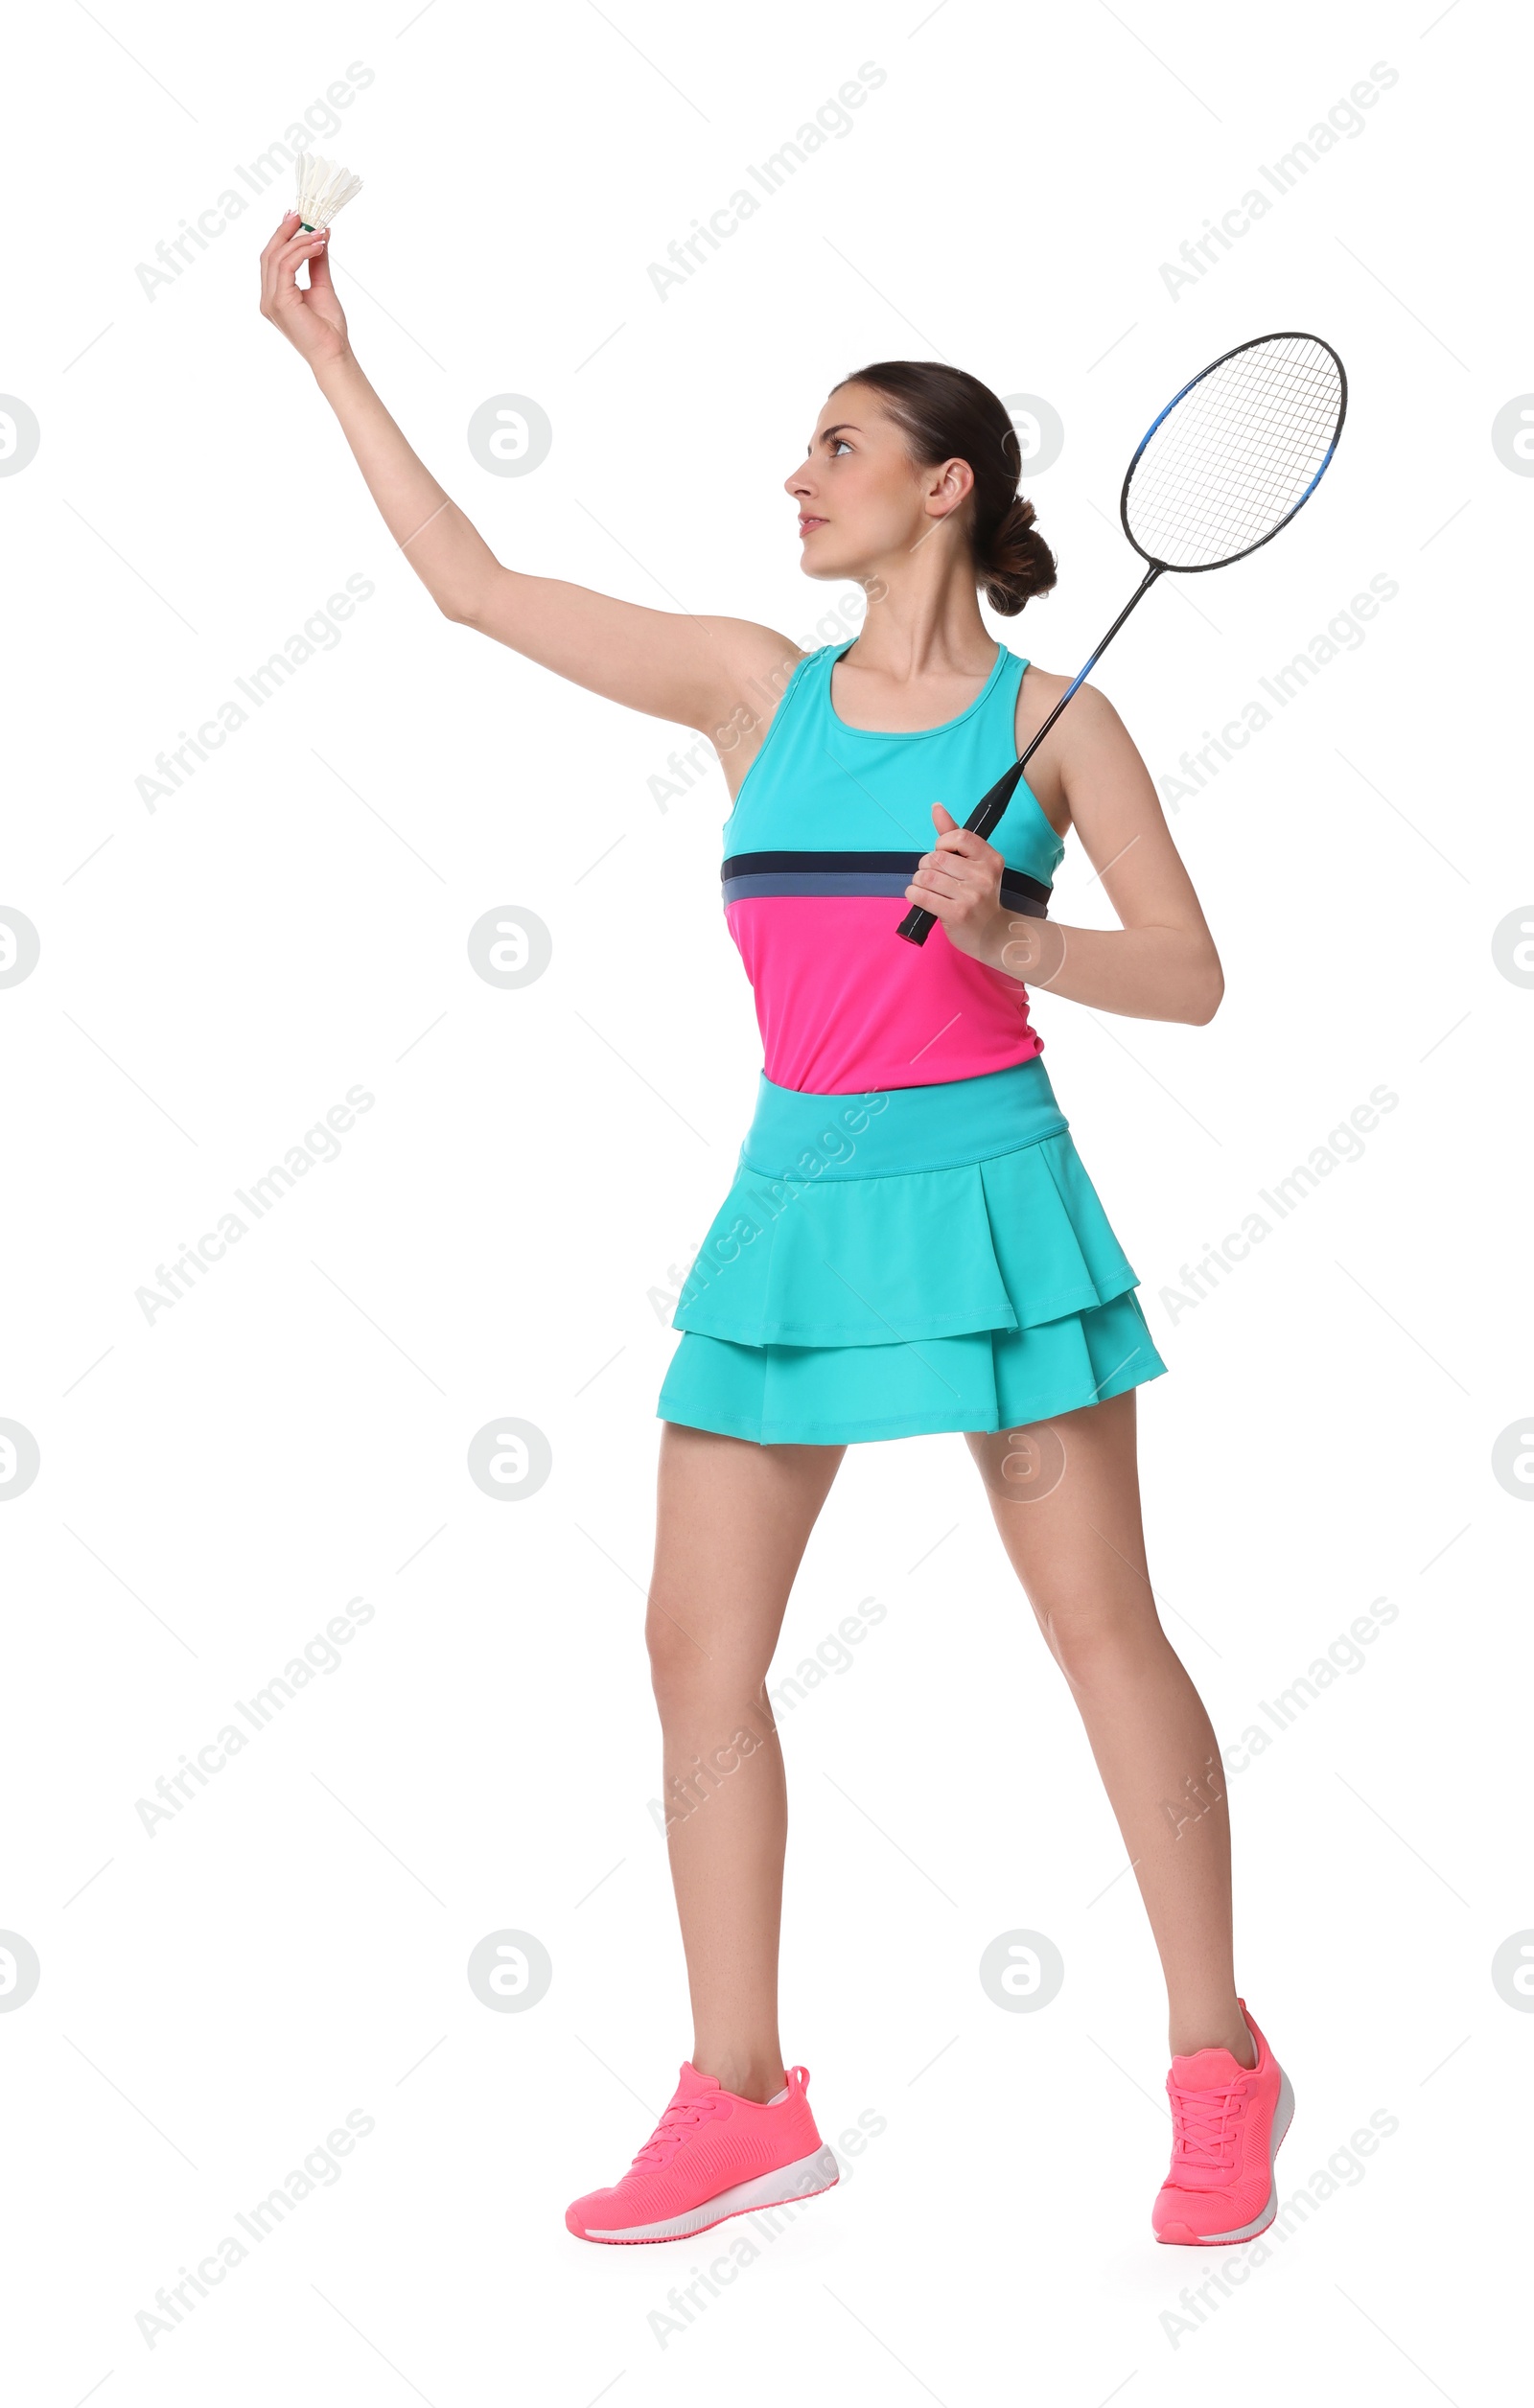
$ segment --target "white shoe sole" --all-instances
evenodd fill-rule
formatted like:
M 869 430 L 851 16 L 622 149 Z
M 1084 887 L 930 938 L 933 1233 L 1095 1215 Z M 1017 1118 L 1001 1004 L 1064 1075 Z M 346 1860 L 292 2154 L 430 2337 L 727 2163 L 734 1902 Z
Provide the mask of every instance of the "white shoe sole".
M 728 2188 L 690 2211 L 671 2218 L 626 2228 L 587 2228 L 584 2236 L 592 2241 L 609 2243 L 639 2243 L 660 2241 L 690 2235 L 732 2216 L 815 2195 L 834 2186 L 840 2177 L 835 2152 L 828 2144 L 793 2164 Z

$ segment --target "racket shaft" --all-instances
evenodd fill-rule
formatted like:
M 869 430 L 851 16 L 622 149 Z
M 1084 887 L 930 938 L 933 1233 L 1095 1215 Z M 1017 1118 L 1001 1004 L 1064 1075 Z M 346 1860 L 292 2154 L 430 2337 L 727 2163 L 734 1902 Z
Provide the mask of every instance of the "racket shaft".
M 969 830 L 987 839 L 1001 820 L 1029 761 L 1162 569 L 1153 565 L 1127 603 L 1099 643 L 1085 664 L 1038 729 L 1022 753 L 975 807 L 964 825 Z M 937 922 L 936 915 L 922 907 L 913 906 L 898 924 L 895 935 L 914 944 L 923 945 Z

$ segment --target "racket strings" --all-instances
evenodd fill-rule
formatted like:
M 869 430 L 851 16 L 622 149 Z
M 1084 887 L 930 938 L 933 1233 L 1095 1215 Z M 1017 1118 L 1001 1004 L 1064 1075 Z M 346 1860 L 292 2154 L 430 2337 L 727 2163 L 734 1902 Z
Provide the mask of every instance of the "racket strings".
M 1310 396 L 1299 395 L 1297 408 L 1267 391 L 1238 391 L 1199 411 L 1200 422 L 1165 446 L 1143 483 L 1138 476 L 1128 498 L 1136 533 L 1148 551 L 1173 565 L 1213 564 L 1249 547 L 1272 532 L 1300 501 L 1326 455 L 1336 413 L 1308 406 Z
M 1175 569 L 1212 567 L 1241 555 L 1272 534 L 1301 502 L 1328 456 L 1339 421 L 1343 387 L 1338 364 L 1327 346 L 1309 336 L 1282 336 L 1245 347 L 1195 382 L 1148 436 L 1127 481 L 1124 509 L 1132 539 L 1147 557 Z
M 1329 354 L 1322 353 L 1330 376 L 1316 377 L 1311 364 L 1255 353 L 1243 354 L 1202 381 L 1164 420 L 1143 454 L 1131 493 L 1137 520 L 1168 521 L 1174 505 L 1192 504 L 1178 532 L 1197 546 L 1197 518 L 1211 517 L 1225 529 L 1271 524 L 1305 488 L 1331 438 L 1338 382 Z

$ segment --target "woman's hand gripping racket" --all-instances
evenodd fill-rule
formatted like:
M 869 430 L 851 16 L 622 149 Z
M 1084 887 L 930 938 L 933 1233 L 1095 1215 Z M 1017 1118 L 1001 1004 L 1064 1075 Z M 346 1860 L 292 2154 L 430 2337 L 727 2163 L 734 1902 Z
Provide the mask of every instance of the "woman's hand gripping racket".
M 1120 522 L 1149 569 L 1139 587 L 1017 760 L 972 811 L 965 826 L 986 839 L 999 822 L 1031 757 L 1141 599 L 1163 572 L 1197 573 L 1231 564 L 1265 544 L 1291 520 L 1313 491 L 1334 453 L 1346 412 L 1346 378 L 1339 357 L 1324 339 L 1288 332 L 1253 339 L 1220 357 L 1179 391 L 1150 426 L 1129 463 L 1121 495 Z M 895 931 L 910 943 L 923 945 L 937 922 L 934 914 L 913 905 Z

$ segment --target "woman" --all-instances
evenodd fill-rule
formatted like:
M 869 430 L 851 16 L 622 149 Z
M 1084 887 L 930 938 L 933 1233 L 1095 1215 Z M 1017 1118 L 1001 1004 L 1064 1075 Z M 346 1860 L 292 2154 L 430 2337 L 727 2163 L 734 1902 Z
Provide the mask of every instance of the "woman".
M 354 359 L 320 236 L 286 217 L 263 256 L 263 311 L 309 361 L 391 533 L 442 612 L 606 697 L 711 737 L 734 800 L 725 833 L 724 903 L 755 994 L 766 1066 L 736 1179 L 702 1247 L 674 1319 L 683 1334 L 662 1390 L 657 1542 L 647 1634 L 663 1733 L 670 1858 L 688 1969 L 695 2039 L 673 2101 L 624 2178 L 573 2203 L 569 2229 L 603 2243 L 670 2238 L 836 2182 L 797 2067 L 785 2072 L 775 2004 L 786 1804 L 765 1684 L 793 1578 L 847 1444 L 919 1431 L 964 1431 L 1008 1554 L 1081 1715 L 1152 1925 L 1169 1990 L 1173 2165 L 1151 2214 L 1160 2240 L 1202 2245 L 1245 2239 L 1273 2220 L 1272 2158 L 1293 2108 L 1289 2084 L 1233 1986 L 1228 1822 L 1212 1725 L 1158 1622 L 1146 1565 L 1137 1486 L 1135 1388 L 1163 1372 L 1120 1250 L 1049 1088 L 1023 979 L 1104 1012 L 1205 1024 L 1223 992 L 1216 949 L 1136 749 L 1105 698 L 1084 686 L 1035 756 L 988 844 L 957 823 L 1038 729 L 1067 683 L 992 642 L 976 593 L 1007 616 L 1054 584 L 1054 562 L 1019 495 L 1017 436 L 995 395 L 962 371 L 916 362 L 872 365 L 833 389 L 786 490 L 797 507 L 805 573 L 862 585 L 870 609 L 855 642 L 808 654 L 751 620 L 670 615 L 503 567 L 417 457 Z M 1073 825 L 1122 924 L 1112 932 L 1060 927 L 1042 915 Z M 920 904 L 941 922 L 924 949 L 895 940 L 903 903 Z

